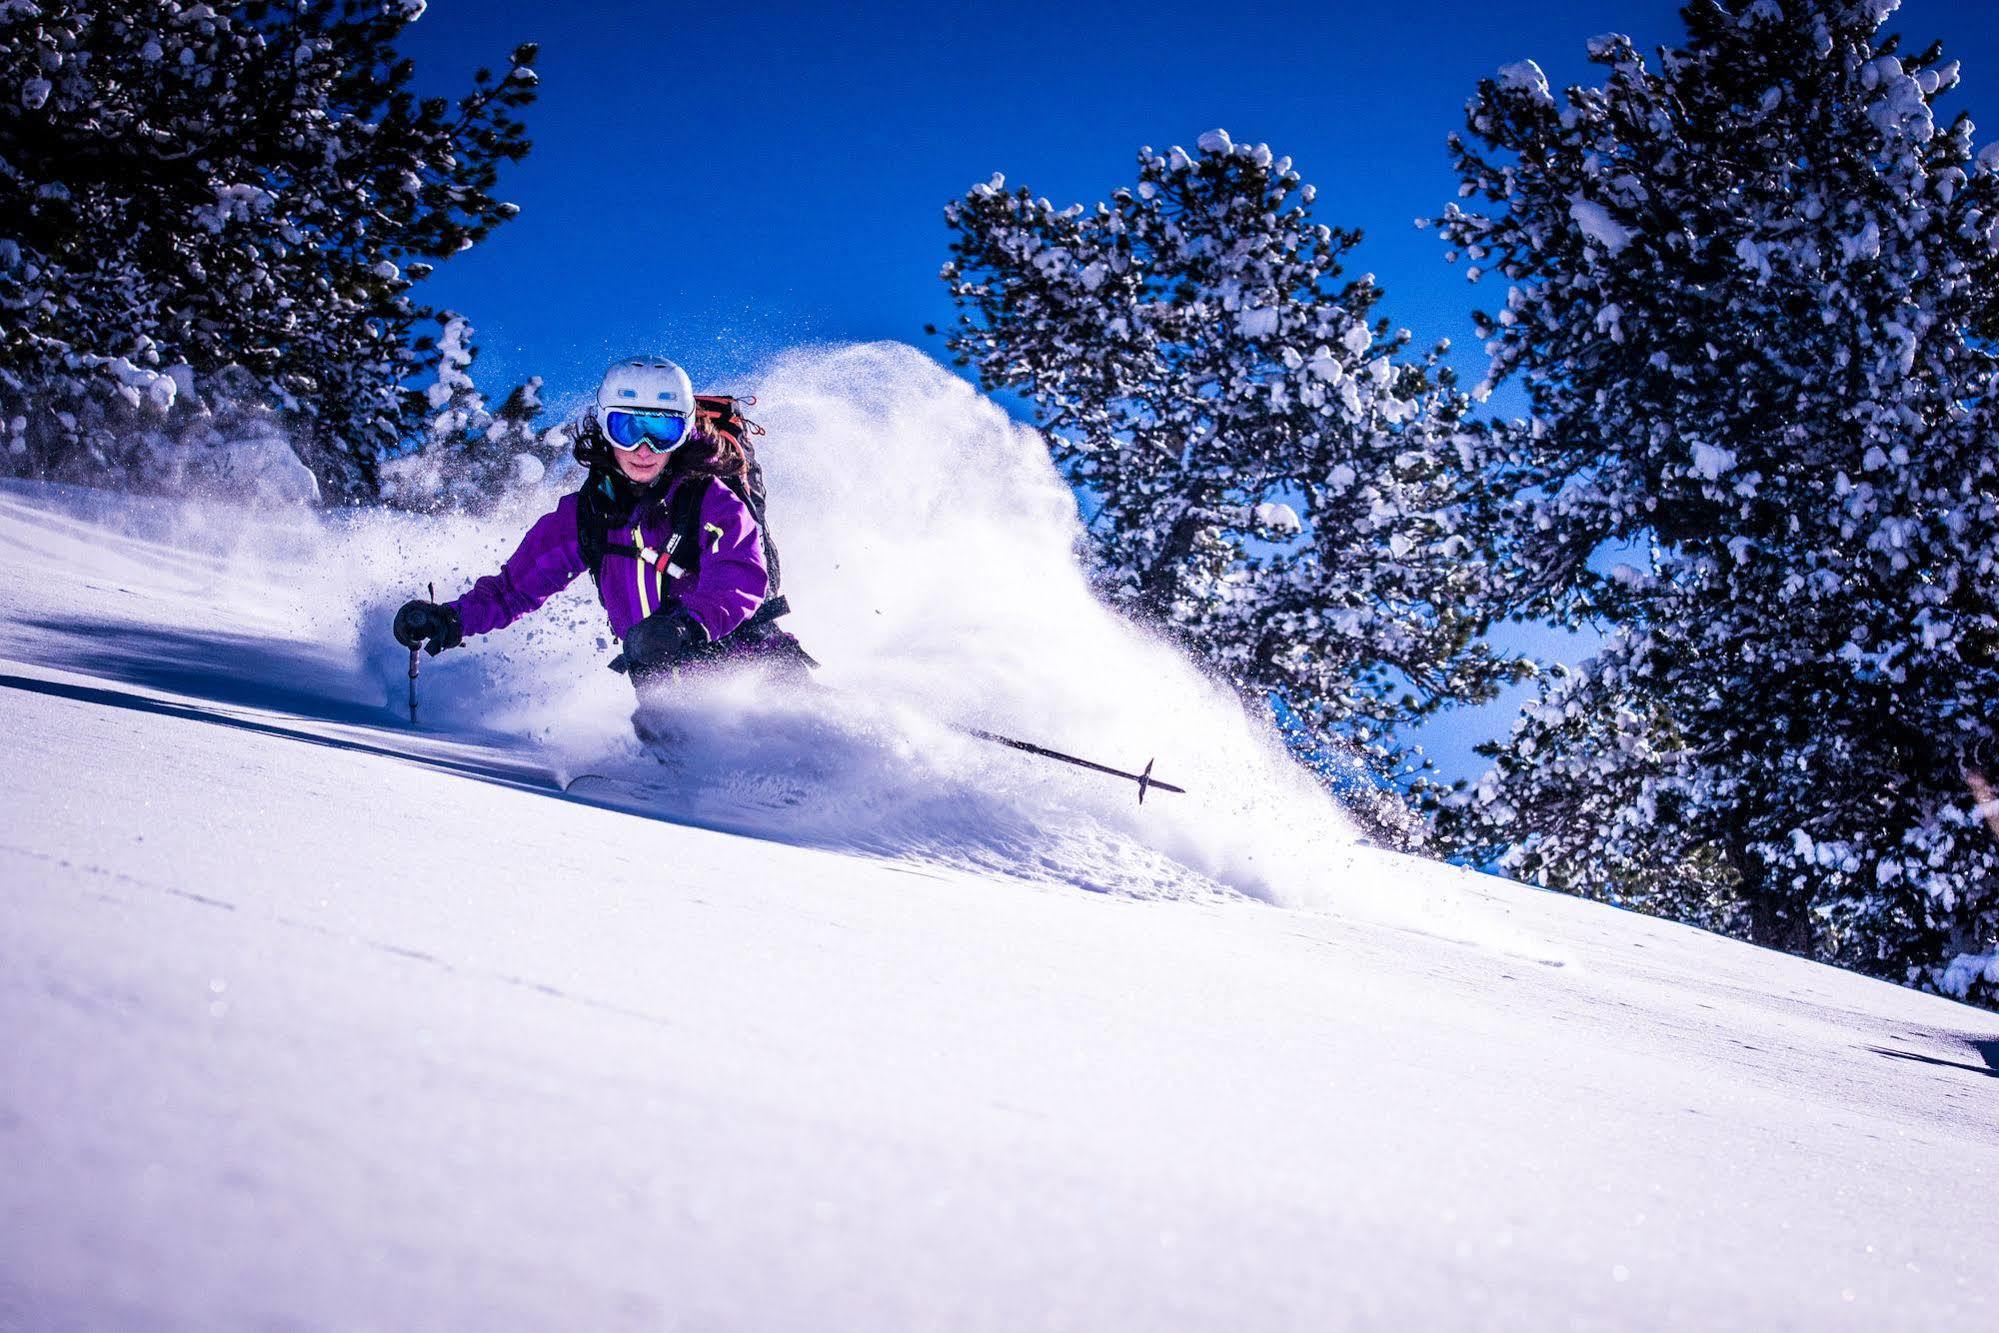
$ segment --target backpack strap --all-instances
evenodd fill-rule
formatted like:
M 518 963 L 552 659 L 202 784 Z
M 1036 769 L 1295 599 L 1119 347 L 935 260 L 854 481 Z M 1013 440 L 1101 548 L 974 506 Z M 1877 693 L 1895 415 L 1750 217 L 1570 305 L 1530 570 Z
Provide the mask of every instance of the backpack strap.
M 668 580 L 698 574 L 702 553 L 701 514 L 710 487 L 718 478 L 694 476 L 679 483 L 667 503 L 668 534 L 662 547 L 657 549 L 637 544 L 644 538 L 638 528 L 613 527 L 603 502 L 591 504 L 596 485 L 587 488 L 578 510 L 579 548 L 601 595 L 603 558 L 610 553 L 638 560 L 653 567 L 659 579 L 659 592 L 663 597 Z M 790 612 L 789 604 L 777 591 L 776 554 L 765 523 L 755 480 L 720 479 L 743 503 L 759 527 L 771 590 L 749 623 L 764 625 Z
M 763 436 L 764 428 L 748 418 L 743 409 L 757 405 L 754 396 L 741 398 L 724 394 L 696 394 L 696 421 L 703 430 L 731 438 L 749 450 L 751 436 Z
M 610 528 L 604 492 L 608 482 L 593 472 L 579 494 L 577 506 L 578 550 L 601 595 L 603 560 L 607 550 Z
M 673 557 L 677 573 L 692 575 L 699 570 L 701 550 L 699 529 L 703 505 L 713 478 L 693 477 L 681 482 L 671 499 L 668 510 L 668 535 L 665 553 Z
M 604 556 L 614 554 L 641 561 L 656 570 L 662 593 L 667 579 L 691 574 L 694 564 L 673 560 L 676 552 L 694 553 L 699 543 L 692 540 L 691 529 L 698 524 L 702 498 L 706 491 L 706 479 L 680 485 L 671 502 L 669 535 L 662 550 L 642 545 L 645 509 L 634 515 L 613 517 L 614 497 L 608 484 L 594 482 L 586 487 L 578 503 L 578 548 L 601 594 Z M 621 520 L 629 518 L 631 526 L 626 527 Z
M 789 602 L 776 591 L 774 552 L 769 544 L 759 506 L 744 483 L 734 478 L 699 478 L 683 484 L 672 500 L 667 551 L 673 554 L 676 574 L 695 574 L 699 569 L 703 551 L 700 531 L 702 506 L 711 485 L 719 481 L 741 500 L 759 526 L 767 563 L 767 572 L 772 575 L 771 590 L 760 607 L 740 629 L 765 625 L 790 612 Z

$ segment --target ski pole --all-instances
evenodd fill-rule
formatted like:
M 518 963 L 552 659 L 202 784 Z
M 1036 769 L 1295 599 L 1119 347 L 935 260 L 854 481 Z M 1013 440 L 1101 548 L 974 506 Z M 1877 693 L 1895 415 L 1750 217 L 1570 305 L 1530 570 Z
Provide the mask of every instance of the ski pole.
M 420 647 L 414 645 L 410 650 L 408 673 L 408 704 L 410 724 L 413 728 L 417 723 L 419 662 Z M 435 602 L 434 581 L 426 585 L 430 601 Z
M 1186 789 L 1151 776 L 1154 760 L 1149 759 L 1141 773 L 1131 773 L 1076 756 L 974 727 L 965 726 L 958 729 L 974 738 L 1138 783 L 1139 803 L 1143 803 L 1148 790 L 1155 789 L 1184 794 Z

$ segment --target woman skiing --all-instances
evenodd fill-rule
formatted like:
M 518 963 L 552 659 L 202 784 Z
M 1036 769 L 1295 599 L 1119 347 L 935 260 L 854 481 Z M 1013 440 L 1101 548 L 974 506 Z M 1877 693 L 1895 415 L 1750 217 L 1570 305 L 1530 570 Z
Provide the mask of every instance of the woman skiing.
M 497 574 L 480 578 L 455 602 L 410 601 L 395 616 L 393 631 L 399 643 L 434 655 L 472 636 L 497 630 L 533 611 L 583 573 L 590 572 L 622 653 L 611 663 L 643 688 L 688 666 L 759 657 L 797 669 L 812 663 L 794 639 L 774 624 L 788 608 L 774 593 L 775 561 L 759 520 L 761 481 L 744 446 L 744 423 L 728 398 L 697 398 L 684 370 L 664 358 L 632 358 L 609 369 L 597 393 L 594 407 L 577 426 L 576 459 L 590 470 L 584 485 L 536 522 Z

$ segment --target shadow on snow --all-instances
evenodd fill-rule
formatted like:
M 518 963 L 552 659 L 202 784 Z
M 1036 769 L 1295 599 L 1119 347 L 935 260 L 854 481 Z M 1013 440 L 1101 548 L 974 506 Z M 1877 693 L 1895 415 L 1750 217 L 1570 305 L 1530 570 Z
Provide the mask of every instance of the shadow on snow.
M 445 733 L 406 729 L 378 683 L 354 674 L 351 663 L 319 646 L 279 638 L 49 617 L 13 622 L 32 633 L 35 661 L 102 682 L 90 684 L 0 672 L 0 687 L 374 756 L 668 824 L 889 861 L 912 861 L 1094 891 L 1171 897 L 1227 891 L 1169 858 L 1104 826 L 1089 814 L 1048 804 L 1039 772 L 998 786 L 925 765 L 867 725 L 841 725 L 809 710 L 722 722 L 713 734 L 688 738 L 681 774 L 653 791 L 567 791 L 545 764 L 504 753 L 518 738 L 455 728 Z M 257 718 L 235 709 L 283 715 Z

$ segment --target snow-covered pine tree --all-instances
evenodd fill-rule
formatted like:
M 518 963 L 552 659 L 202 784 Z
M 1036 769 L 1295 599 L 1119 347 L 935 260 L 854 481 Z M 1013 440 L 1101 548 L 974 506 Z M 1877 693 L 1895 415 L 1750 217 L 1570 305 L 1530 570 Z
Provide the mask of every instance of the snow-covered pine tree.
M 408 294 L 432 263 L 473 245 L 515 210 L 493 196 L 499 164 L 521 158 L 529 145 L 516 113 L 534 97 L 533 46 L 518 47 L 502 74 L 481 73 L 457 102 L 411 94 L 412 65 L 394 52 L 396 36 L 423 11 L 423 0 L 32 0 L 9 0 L 0 9 L 0 417 L 10 428 L 5 467 L 14 472 L 107 474 L 120 462 L 105 451 L 131 424 L 210 392 L 216 374 L 234 365 L 282 419 L 294 446 L 336 497 L 368 493 L 378 455 L 402 439 L 422 410 L 401 387 L 426 366 L 408 332 L 429 313 Z
M 1458 502 L 1481 439 L 1438 356 L 1406 357 L 1410 336 L 1370 317 L 1380 294 L 1370 276 L 1343 279 L 1341 262 L 1360 236 L 1312 221 L 1313 190 L 1286 159 L 1217 131 L 1201 136 L 1197 152 L 1141 150 L 1137 183 L 1093 207 L 1058 208 L 997 176 L 946 208 L 954 256 L 942 271 L 961 313 L 946 345 L 991 390 L 1016 391 L 1032 403 L 1057 458 L 1083 493 L 1102 584 L 1114 601 L 1174 635 L 1248 697 L 1280 696 L 1307 732 L 1329 730 L 1387 760 L 1399 755 L 1393 729 L 1450 702 L 1487 699 L 1512 670 L 1480 641 L 1485 569 L 1458 528 Z
M 1482 322 L 1493 378 L 1518 377 L 1535 413 L 1498 472 L 1510 517 L 1484 535 L 1516 565 L 1523 611 L 1611 628 L 1595 659 L 1550 678 L 1483 779 L 1454 795 L 1441 823 L 1458 850 L 1541 882 L 1695 921 L 1884 976 L 1993 1001 L 1999 994 L 1999 851 L 1970 811 L 1959 762 L 1999 721 L 1994 351 L 1977 332 L 1999 297 L 1999 152 L 1975 153 L 1968 119 L 1939 126 L 1932 105 L 1959 77 L 1937 48 L 1909 54 L 1879 30 L 1894 0 L 1701 0 L 1684 8 L 1687 42 L 1648 64 L 1621 35 L 1588 44 L 1606 80 L 1556 99 L 1531 61 L 1482 82 L 1454 147 L 1470 212 L 1453 205 L 1438 224 L 1456 254 L 1509 282 L 1504 308 Z
M 424 394 L 429 414 L 420 447 L 380 464 L 382 499 L 401 508 L 486 512 L 535 487 L 568 450 L 569 436 L 563 427 L 539 432 L 534 424 L 542 409 L 540 376 L 514 388 L 499 408 L 490 411 L 471 374 L 477 351 L 473 343 L 474 329 L 460 315 L 446 314 L 437 343 L 436 378 Z

